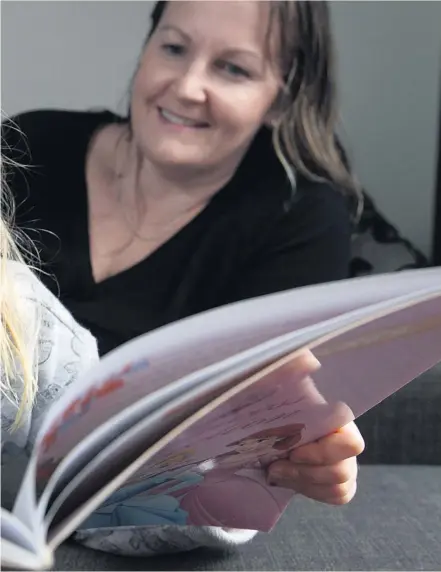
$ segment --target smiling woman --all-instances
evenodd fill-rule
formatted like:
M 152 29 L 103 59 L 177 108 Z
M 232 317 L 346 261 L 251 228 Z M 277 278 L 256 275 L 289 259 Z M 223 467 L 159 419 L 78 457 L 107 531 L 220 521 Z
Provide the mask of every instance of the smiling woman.
M 35 239 L 37 234 L 44 271 L 40 278 L 60 297 L 76 319 L 97 337 L 101 355 L 141 334 L 184 317 L 234 301 L 349 276 L 351 217 L 358 203 L 359 191 L 336 137 L 338 112 L 328 8 L 324 2 L 258 1 L 205 2 L 157 2 L 152 14 L 152 23 L 131 86 L 130 108 L 127 118 L 108 112 L 36 110 L 21 114 L 2 125 L 6 153 L 32 168 L 27 170 L 13 169 L 8 180 L 17 205 L 16 222 Z M 308 467 L 303 453 L 303 464 L 318 480 L 304 478 L 290 460 L 278 468 L 283 482 L 318 500 L 340 504 L 351 499 L 356 487 L 355 455 L 362 451 L 361 439 L 352 425 L 340 434 L 313 446 L 329 461 L 327 466 Z M 137 541 L 146 554 L 170 547 L 167 530 L 154 535 L 150 529 L 138 540 L 128 531 L 82 538 L 98 548 L 123 550 L 124 541 L 129 552 Z M 216 530 L 178 531 L 171 540 L 172 547 L 242 542 L 252 537 L 254 532 Z

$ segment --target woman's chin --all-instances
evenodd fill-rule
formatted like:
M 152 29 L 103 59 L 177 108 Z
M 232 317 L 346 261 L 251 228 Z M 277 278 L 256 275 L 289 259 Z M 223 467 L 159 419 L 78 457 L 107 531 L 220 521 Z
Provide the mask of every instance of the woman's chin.
M 199 156 L 180 153 L 173 153 L 165 151 L 161 152 L 156 151 L 154 154 L 150 154 L 150 160 L 159 167 L 164 168 L 184 170 L 199 170 L 204 169 L 204 165 L 206 164 L 206 160 Z

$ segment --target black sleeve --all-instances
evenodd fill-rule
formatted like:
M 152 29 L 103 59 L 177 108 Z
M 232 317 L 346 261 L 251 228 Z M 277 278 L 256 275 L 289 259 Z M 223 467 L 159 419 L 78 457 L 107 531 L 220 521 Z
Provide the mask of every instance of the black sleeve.
M 243 267 L 243 271 L 231 286 L 227 296 L 229 302 L 245 299 L 303 286 L 348 278 L 351 252 L 351 241 L 352 225 L 349 210 L 345 198 L 327 185 L 311 184 L 289 210 L 277 219 L 260 242 L 262 246 L 258 250 Z

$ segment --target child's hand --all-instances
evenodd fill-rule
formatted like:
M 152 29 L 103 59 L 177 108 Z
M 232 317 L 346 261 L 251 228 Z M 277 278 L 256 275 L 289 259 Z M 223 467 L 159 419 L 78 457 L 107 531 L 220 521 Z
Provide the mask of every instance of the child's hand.
M 355 424 L 351 422 L 338 431 L 315 442 L 303 445 L 292 451 L 288 460 L 278 460 L 268 467 L 268 481 L 273 484 L 293 489 L 297 492 L 315 500 L 334 505 L 340 505 L 348 503 L 355 496 L 357 481 L 357 457 L 364 449 L 364 441 Z

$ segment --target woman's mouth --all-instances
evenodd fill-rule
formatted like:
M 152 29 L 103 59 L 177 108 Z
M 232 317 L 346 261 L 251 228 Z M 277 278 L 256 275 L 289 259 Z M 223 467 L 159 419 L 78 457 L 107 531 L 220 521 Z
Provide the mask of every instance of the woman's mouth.
M 209 123 L 198 120 L 186 117 L 176 114 L 170 111 L 160 107 L 158 107 L 159 114 L 162 119 L 168 123 L 178 126 L 194 128 L 205 128 L 209 127 Z

